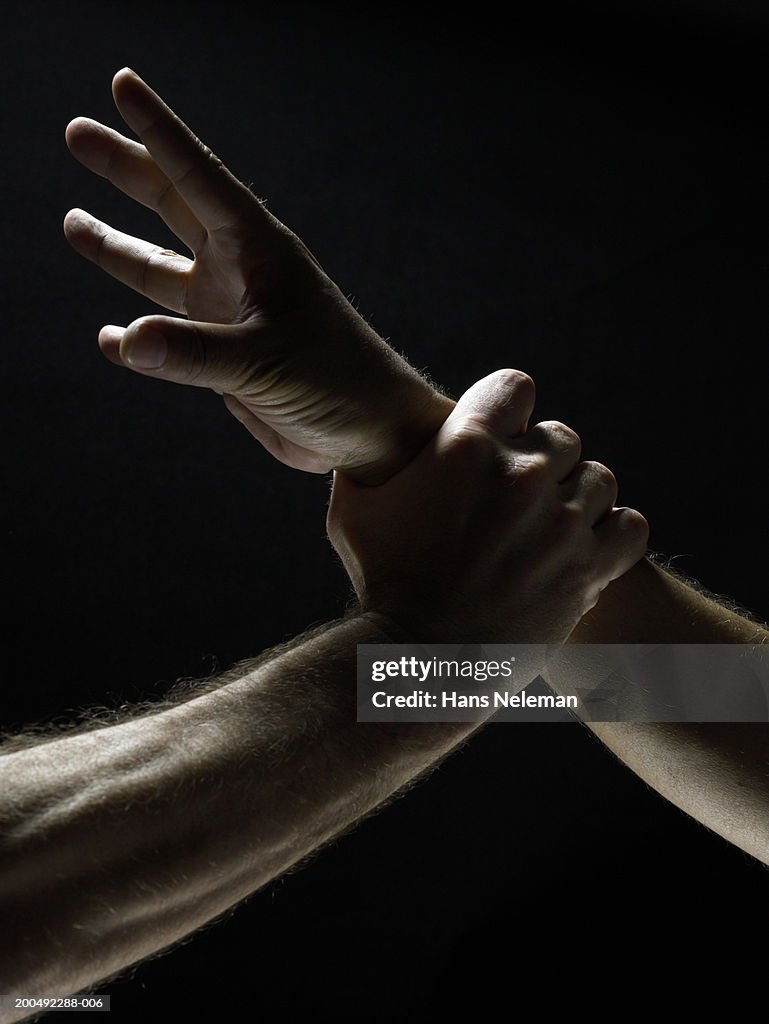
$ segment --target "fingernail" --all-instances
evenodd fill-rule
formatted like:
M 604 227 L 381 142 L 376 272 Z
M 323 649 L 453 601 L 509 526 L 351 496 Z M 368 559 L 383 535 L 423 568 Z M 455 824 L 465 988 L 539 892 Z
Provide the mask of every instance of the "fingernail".
M 152 330 L 145 330 L 131 338 L 123 355 L 123 357 L 129 366 L 137 369 L 159 369 L 165 364 L 168 352 L 168 347 L 166 339 L 160 332 Z

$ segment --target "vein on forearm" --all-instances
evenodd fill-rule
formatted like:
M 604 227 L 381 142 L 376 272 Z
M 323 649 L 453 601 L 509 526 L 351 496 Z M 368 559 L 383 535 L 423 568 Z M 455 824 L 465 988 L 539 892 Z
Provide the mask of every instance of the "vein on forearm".
M 222 684 L 165 709 L 11 752 L 0 758 L 0 944 L 2 948 L 0 990 L 63 994 L 79 990 L 177 941 L 285 871 L 425 772 L 472 731 L 471 725 L 357 725 L 354 681 L 356 643 L 387 640 L 363 618 L 339 622 L 265 660 L 246 674 L 236 668 Z

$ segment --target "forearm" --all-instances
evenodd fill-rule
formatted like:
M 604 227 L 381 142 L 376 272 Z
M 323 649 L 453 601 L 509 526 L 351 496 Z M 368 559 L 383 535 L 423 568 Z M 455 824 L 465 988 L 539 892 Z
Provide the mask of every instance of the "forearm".
M 614 723 L 589 723 L 589 728 L 625 764 L 668 800 L 709 828 L 763 862 L 769 864 L 769 734 L 765 723 L 658 723 L 618 722 Z M 769 631 L 689 586 L 646 560 L 604 591 L 608 600 L 583 619 L 570 638 L 573 643 L 714 644 L 769 644 Z M 567 647 L 547 679 L 558 692 L 569 692 L 574 682 Z M 578 671 L 590 671 L 582 658 Z
M 647 783 L 687 813 L 750 854 L 769 864 L 769 735 L 766 724 L 712 723 L 597 723 L 589 726 L 602 742 Z M 586 673 L 585 686 L 595 682 L 583 653 L 572 644 L 769 644 L 769 632 L 737 611 L 731 610 L 645 558 L 604 590 L 597 605 L 578 624 L 557 662 L 558 669 L 547 674 L 548 680 L 558 692 L 572 692 L 575 671 Z
M 253 673 L 163 712 L 0 756 L 0 948 L 0 991 L 8 994 L 57 996 L 78 991 L 174 943 L 287 869 L 388 798 L 435 763 L 477 727 L 470 724 L 364 725 L 356 723 L 355 672 L 356 644 L 387 641 L 374 620 L 362 616 L 343 621 L 261 666 Z
M 590 728 L 610 750 L 649 785 L 682 810 L 727 840 L 764 863 L 769 865 L 769 736 L 766 723 L 594 723 Z
M 767 631 L 743 615 L 726 607 L 649 560 L 644 559 L 604 590 L 598 603 L 581 621 L 570 637 L 570 643 L 588 644 L 609 643 L 676 643 L 689 644 L 722 643 L 765 643 L 769 638 Z

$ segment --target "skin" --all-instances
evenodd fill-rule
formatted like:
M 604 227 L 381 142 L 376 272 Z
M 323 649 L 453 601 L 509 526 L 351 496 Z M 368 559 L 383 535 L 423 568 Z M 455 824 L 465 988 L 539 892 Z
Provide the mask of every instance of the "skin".
M 454 638 L 501 626 L 510 640 L 511 622 L 552 637 L 557 630 L 557 616 L 539 619 L 520 604 L 527 591 L 515 588 L 516 607 L 507 610 L 500 594 L 489 604 L 492 576 L 477 572 L 478 550 L 469 571 L 474 593 L 487 599 L 466 607 L 443 607 L 433 624 L 417 618 L 410 596 L 416 579 L 403 580 L 399 608 L 390 557 L 379 568 L 367 560 L 367 546 L 387 536 L 398 519 L 385 501 L 379 506 L 358 484 L 398 483 L 398 475 L 449 415 L 452 405 L 417 376 L 357 318 L 302 244 L 266 212 L 132 72 L 120 72 L 113 83 L 118 107 L 141 146 L 94 122 L 72 122 L 66 137 L 76 157 L 131 195 L 157 209 L 196 255 L 194 261 L 130 240 L 81 212 L 70 212 L 64 230 L 76 250 L 172 310 L 202 319 L 191 322 L 153 315 L 124 328 L 105 327 L 99 345 L 111 361 L 150 376 L 208 387 L 224 395 L 227 406 L 272 454 L 292 466 L 321 472 L 331 465 L 345 474 L 336 480 L 330 530 L 368 612 L 171 711 L 142 720 L 143 747 L 136 753 L 132 723 L 6 755 L 4 909 L 11 910 L 21 891 L 32 930 L 30 958 L 6 935 L 9 982 L 3 987 L 55 984 L 60 992 L 91 983 L 83 963 L 97 954 L 97 976 L 168 944 L 201 922 L 189 908 L 200 905 L 206 920 L 365 812 L 466 737 L 459 726 L 419 729 L 418 734 L 353 728 L 349 680 L 355 643 L 404 638 L 408 624 Z M 703 822 L 769 863 L 765 730 L 690 726 L 600 726 L 600 737 L 642 777 Z M 573 642 L 763 642 L 768 634 L 644 561 L 601 592 L 602 576 L 583 579 L 581 614 L 603 595 L 570 635 Z M 248 786 L 250 876 L 236 877 L 226 807 L 217 806 L 211 777 L 232 771 L 229 751 L 238 765 L 233 781 Z M 576 514 L 545 516 L 547 557 L 566 539 L 588 538 L 584 515 L 578 530 Z M 300 828 L 281 800 L 276 808 L 275 790 L 292 793 L 298 773 L 319 785 L 309 796 Z M 196 764 L 211 768 L 194 778 L 189 763 L 167 761 L 180 729 L 196 737 Z M 300 682 L 335 666 L 322 690 L 313 686 L 300 716 L 283 702 L 284 685 L 301 696 Z M 456 458 L 466 473 L 469 459 L 468 435 L 480 435 L 489 468 L 489 437 L 506 440 L 472 415 Z M 96 893 L 86 907 L 71 869 L 50 871 L 75 861 L 91 864 L 101 881 L 82 888 Z M 637 514 L 612 512 L 591 524 L 589 544 L 595 541 L 598 523 L 626 523 L 639 543 L 646 529 Z M 150 806 L 141 828 L 126 834 L 116 821 L 115 806 Z M 195 830 L 196 847 L 205 853 L 193 864 L 179 864 L 178 829 Z M 533 610 L 557 593 L 568 572 L 532 585 Z M 319 728 L 329 746 L 323 752 L 326 772 L 312 772 L 317 744 L 310 748 L 303 736 Z M 104 856 L 79 859 L 97 834 L 117 828 Z M 85 765 L 108 789 L 90 786 L 85 800 L 75 800 Z M 379 530 L 365 531 L 365 516 L 378 507 L 388 512 Z M 195 786 L 217 835 L 195 811 L 188 791 Z M 133 850 L 129 871 L 109 850 Z M 422 566 L 421 540 L 408 560 L 413 571 Z M 364 782 L 390 767 L 381 790 Z M 581 604 L 573 592 L 562 598 L 573 614 Z M 258 782 L 266 764 L 271 768 L 269 792 Z M 179 817 L 167 813 L 187 786 Z M 139 354 L 151 331 L 164 337 Z M 160 854 L 148 859 L 140 835 Z M 133 929 L 115 928 L 112 919 L 133 921 Z M 51 932 L 50 905 L 63 933 Z M 601 469 L 604 500 L 613 487 Z M 457 537 L 477 534 L 456 522 Z M 552 487 L 565 481 L 541 472 Z M 463 570 L 466 560 L 455 558 L 451 566 Z M 440 510 L 453 507 L 454 491 Z M 308 698 L 325 696 L 317 709 Z
M 301 470 L 323 473 L 335 468 L 371 485 L 393 476 L 436 432 L 453 407 L 371 329 L 349 303 L 302 242 L 258 201 L 135 74 L 125 69 L 116 75 L 112 87 L 117 108 L 141 145 L 88 118 L 77 118 L 68 125 L 65 138 L 73 154 L 89 169 L 104 176 L 131 197 L 156 211 L 192 253 L 188 258 L 118 231 L 81 210 L 70 210 L 64 221 L 65 235 L 75 250 L 147 297 L 190 319 L 148 315 L 124 329 L 110 324 L 100 331 L 99 343 L 107 359 L 146 375 L 211 389 L 223 395 L 228 409 L 278 460 Z
M 125 68 L 114 77 L 113 92 L 118 110 L 143 142 L 137 143 L 88 118 L 77 118 L 67 127 L 67 142 L 77 159 L 133 198 L 156 210 L 196 255 L 193 261 L 116 231 L 82 211 L 72 210 L 64 220 L 65 235 L 75 249 L 112 275 L 194 320 L 157 316 L 142 317 L 125 328 L 108 325 L 99 334 L 99 346 L 110 361 L 148 376 L 206 387 L 223 394 L 228 408 L 275 457 L 299 469 L 323 472 L 332 467 L 362 483 L 380 483 L 404 466 L 449 416 L 453 403 L 423 380 L 374 333 L 341 294 L 303 244 L 242 185 L 136 74 Z M 606 590 L 594 611 L 581 622 L 572 639 L 579 643 L 763 642 L 766 632 L 741 616 L 729 612 L 650 562 L 640 562 L 618 583 Z M 134 351 L 149 332 L 162 332 L 169 351 L 163 368 L 139 368 Z
M 3 753 L 0 763 L 0 991 L 17 996 L 56 996 L 79 991 L 179 940 L 286 870 L 434 765 L 478 727 L 469 723 L 363 725 L 356 722 L 355 666 L 357 645 L 438 636 L 459 623 L 462 637 L 477 635 L 557 643 L 563 641 L 610 580 L 624 573 L 645 551 L 647 523 L 635 510 L 613 508 L 615 484 L 606 467 L 579 462 L 579 439 L 560 423 L 546 423 L 525 432 L 533 401 L 533 382 L 520 372 L 506 369 L 480 381 L 464 395 L 435 437 L 410 464 L 379 488 L 361 486 L 337 473 L 329 516 L 329 534 L 350 569 L 362 603 L 359 612 L 249 666 L 238 666 L 213 688 L 177 705 L 114 725 Z M 0 1020 L 13 1022 L 26 1014 L 10 1010 Z M 429 614 L 414 601 L 415 594 L 428 599 Z M 557 602 L 542 599 L 558 591 Z
M 716 833 L 764 863 L 769 865 L 769 746 L 766 723 L 649 723 L 593 723 L 589 727 L 623 763 L 672 803 Z M 569 639 L 572 644 L 594 643 L 769 644 L 769 630 L 709 598 L 644 559 L 627 574 L 609 585 L 594 609 L 583 618 Z M 546 678 L 559 692 L 569 692 L 575 678 L 567 657 L 562 659 L 558 672 Z

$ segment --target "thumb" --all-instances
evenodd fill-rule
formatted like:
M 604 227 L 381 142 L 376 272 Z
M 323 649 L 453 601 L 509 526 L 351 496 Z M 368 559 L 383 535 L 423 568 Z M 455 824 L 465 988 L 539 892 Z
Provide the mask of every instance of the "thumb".
M 122 334 L 119 344 L 119 356 L 122 364 L 142 374 L 193 386 L 207 387 L 219 392 L 236 390 L 247 374 L 253 371 L 249 358 L 255 355 L 243 334 L 249 334 L 247 324 L 231 325 L 197 322 L 162 316 L 143 317 L 129 325 Z

